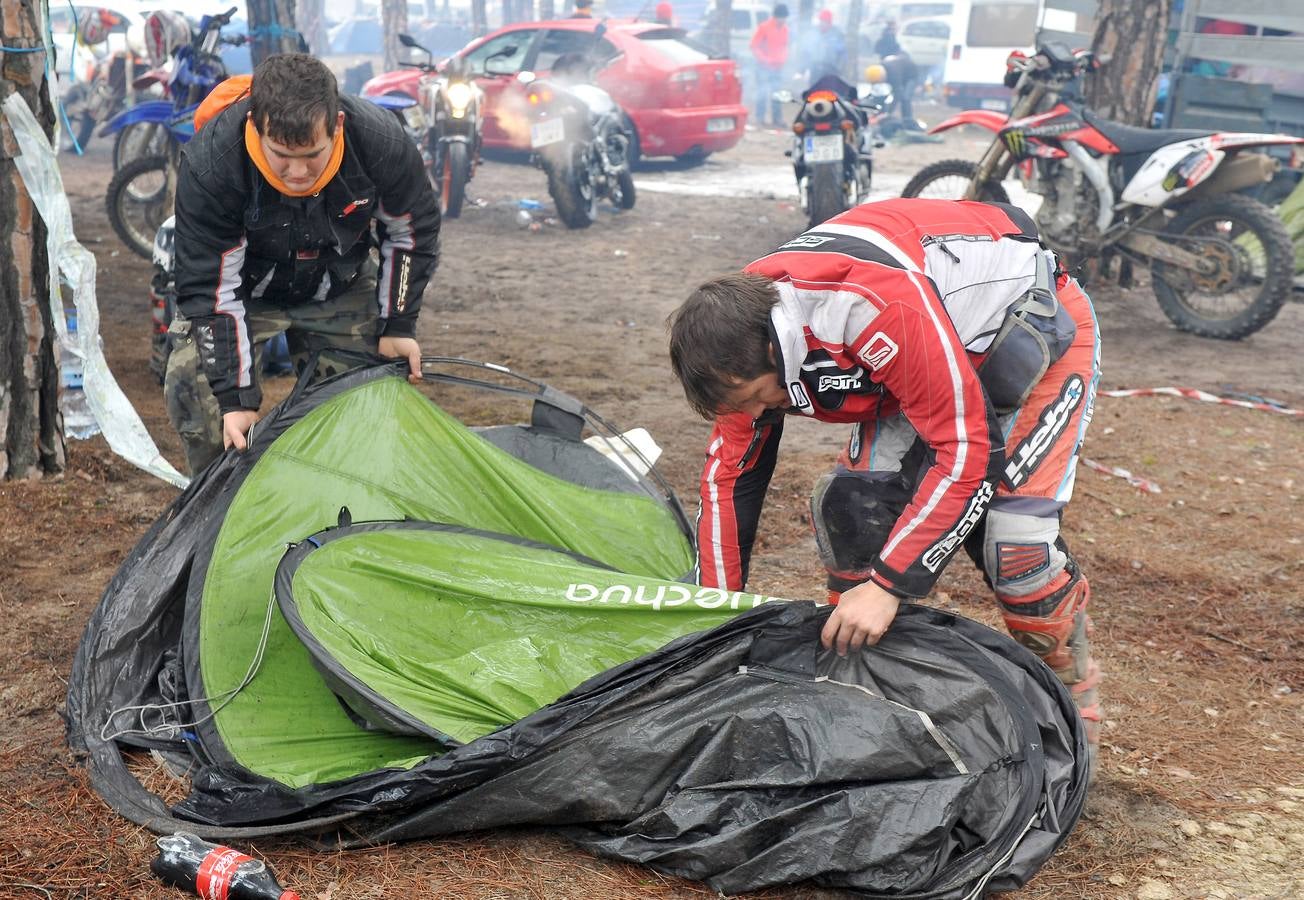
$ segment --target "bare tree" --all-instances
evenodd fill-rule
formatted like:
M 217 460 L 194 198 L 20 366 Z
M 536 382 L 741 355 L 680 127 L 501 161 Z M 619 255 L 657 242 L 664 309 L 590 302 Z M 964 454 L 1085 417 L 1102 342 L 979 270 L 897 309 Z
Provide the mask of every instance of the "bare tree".
M 63 471 L 66 457 L 59 406 L 59 370 L 50 305 L 49 261 L 46 246 L 46 231 L 13 161 L 18 149 L 8 122 L 0 114 L 0 479 L 28 479 Z M 0 102 L 17 92 L 37 116 L 48 137 L 53 135 L 55 116 L 45 75 L 45 53 L 38 25 L 39 0 L 0 0 L 0 45 L 32 52 L 0 52 Z
M 1126 123 L 1140 125 L 1148 123 L 1155 104 L 1164 51 L 1171 0 L 1101 0 L 1091 49 L 1099 57 L 1110 56 L 1107 63 L 1086 78 L 1084 92 L 1087 103 L 1104 117 Z
M 296 17 L 298 24 L 298 29 L 303 36 L 311 53 L 319 56 L 326 55 L 328 51 L 328 40 L 325 26 L 324 11 L 324 0 L 296 0 Z
M 714 7 L 715 13 L 709 29 L 710 45 L 714 51 L 723 56 L 731 56 L 731 43 L 730 39 L 732 14 L 732 0 L 717 0 Z
M 403 46 L 398 39 L 398 35 L 407 31 L 408 25 L 408 10 L 406 0 L 381 0 L 381 16 L 383 35 L 383 71 L 392 71 L 398 68 L 399 61 L 405 58 Z
M 295 28 L 295 17 L 294 0 L 248 0 L 252 63 L 255 67 L 268 57 L 282 53 L 291 53 L 300 50 L 299 36 Z
M 849 6 L 845 32 L 846 50 L 846 66 L 847 70 L 844 74 L 849 83 L 854 85 L 860 82 L 860 31 L 863 12 L 863 0 L 851 0 Z

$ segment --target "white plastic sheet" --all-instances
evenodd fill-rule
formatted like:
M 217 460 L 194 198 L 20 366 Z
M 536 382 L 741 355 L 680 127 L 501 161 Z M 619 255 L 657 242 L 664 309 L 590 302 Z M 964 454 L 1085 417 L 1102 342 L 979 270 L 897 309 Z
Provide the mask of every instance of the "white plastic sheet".
M 69 205 L 54 151 L 23 98 L 13 93 L 0 105 L 21 150 L 14 162 L 47 228 L 50 265 L 52 316 L 60 342 L 83 361 L 84 391 L 91 410 L 111 449 L 129 462 L 174 485 L 185 487 L 190 481 L 162 457 L 136 411 L 113 378 L 100 346 L 98 309 L 95 290 L 96 260 L 75 238 Z M 63 310 L 59 280 L 60 274 L 72 289 L 78 321 L 76 340 L 70 342 Z

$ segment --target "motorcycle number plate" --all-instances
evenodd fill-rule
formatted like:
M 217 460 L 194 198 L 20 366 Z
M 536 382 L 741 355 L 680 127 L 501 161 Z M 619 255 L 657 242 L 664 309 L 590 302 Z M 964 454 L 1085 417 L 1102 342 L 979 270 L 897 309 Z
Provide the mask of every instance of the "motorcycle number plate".
M 565 135 L 564 128 L 564 120 L 557 118 L 531 124 L 531 144 L 534 149 L 550 145 L 564 140 Z
M 843 158 L 843 138 L 839 133 L 829 135 L 810 135 L 805 138 L 804 154 L 806 162 L 810 163 L 831 162 L 840 162 Z

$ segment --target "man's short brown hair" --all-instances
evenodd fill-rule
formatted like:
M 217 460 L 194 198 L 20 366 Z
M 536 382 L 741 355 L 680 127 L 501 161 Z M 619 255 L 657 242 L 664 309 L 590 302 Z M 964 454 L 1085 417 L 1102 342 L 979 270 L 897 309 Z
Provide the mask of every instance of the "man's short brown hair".
M 669 318 L 671 365 L 692 408 L 706 419 L 713 419 L 723 407 L 726 393 L 740 382 L 776 372 L 770 349 L 770 312 L 779 299 L 773 281 L 766 276 L 740 272 L 716 278 L 699 286 Z
M 277 54 L 264 60 L 254 72 L 250 92 L 250 111 L 259 134 L 291 147 L 306 146 L 312 142 L 316 126 L 325 119 L 326 136 L 333 136 L 340 106 L 336 77 L 327 66 L 310 54 Z

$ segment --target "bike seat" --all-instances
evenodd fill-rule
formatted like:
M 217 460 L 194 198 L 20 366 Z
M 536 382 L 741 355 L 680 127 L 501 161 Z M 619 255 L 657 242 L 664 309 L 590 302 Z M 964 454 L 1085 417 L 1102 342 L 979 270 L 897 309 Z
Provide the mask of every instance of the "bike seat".
M 1125 155 L 1140 153 L 1149 153 L 1163 146 L 1181 141 L 1207 137 L 1217 132 L 1212 130 L 1190 129 L 1152 129 L 1130 126 L 1100 117 L 1089 110 L 1083 110 L 1083 119 L 1110 140 Z

